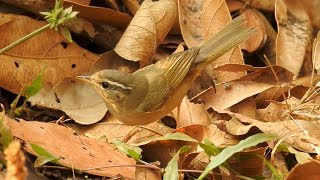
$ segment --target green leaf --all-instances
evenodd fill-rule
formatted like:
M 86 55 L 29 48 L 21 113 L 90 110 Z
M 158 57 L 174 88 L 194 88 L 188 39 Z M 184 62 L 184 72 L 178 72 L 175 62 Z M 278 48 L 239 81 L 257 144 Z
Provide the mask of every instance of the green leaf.
M 142 156 L 141 155 L 142 149 L 138 147 L 132 146 L 124 143 L 118 140 L 114 140 L 113 143 L 114 144 L 115 144 L 118 150 L 123 153 L 129 156 L 130 157 L 134 158 L 136 160 L 140 160 Z
M 13 141 L 13 137 L 11 133 L 10 129 L 6 124 L 3 119 L 5 111 L 3 110 L 0 114 L 0 128 L 1 140 L 1 144 L 3 149 L 2 150 L 6 149 L 11 142 Z
M 37 79 L 34 79 L 30 86 L 29 86 L 25 89 L 25 93 L 24 93 L 26 97 L 26 99 L 28 99 L 33 96 L 37 93 L 39 92 L 42 87 L 43 82 L 42 78 L 43 79 L 44 68 L 39 74 L 36 78 Z
M 70 31 L 64 26 L 60 26 L 59 29 L 60 32 L 63 36 L 68 42 L 73 42 L 72 39 L 72 37 Z
M 43 148 L 35 144 L 30 144 L 30 146 L 31 146 L 33 150 L 38 156 L 34 164 L 36 168 L 37 167 L 38 167 L 48 162 L 51 162 L 57 164 L 59 159 L 59 158 L 56 157 L 52 154 L 47 151 Z
M 204 143 L 200 143 L 199 146 L 203 149 L 205 150 L 206 154 L 210 156 L 212 155 L 216 155 L 220 153 L 221 151 L 221 149 L 214 145 L 209 139 L 205 138 L 204 141 Z
M 277 136 L 270 134 L 259 133 L 259 134 L 254 135 L 249 137 L 246 139 L 241 141 L 237 144 L 236 145 L 225 148 L 221 153 L 211 159 L 210 163 L 208 165 L 205 169 L 203 173 L 198 177 L 198 180 L 202 180 L 210 171 L 218 166 L 224 162 L 230 157 L 234 154 L 241 151 L 246 148 L 251 147 L 263 142 L 275 139 Z
M 163 176 L 163 180 L 178 180 L 178 165 L 179 155 L 189 150 L 189 147 L 187 146 L 182 146 L 178 151 L 169 162 L 166 167 L 165 170 L 165 172 Z

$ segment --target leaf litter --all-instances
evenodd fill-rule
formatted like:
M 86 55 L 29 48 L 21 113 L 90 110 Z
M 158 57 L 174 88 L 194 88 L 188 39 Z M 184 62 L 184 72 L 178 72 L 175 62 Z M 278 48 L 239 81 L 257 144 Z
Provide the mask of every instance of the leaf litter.
M 210 0 L 192 1 L 173 0 L 157 1 L 146 0 L 141 4 L 137 1 L 115 1 L 111 0 L 103 2 L 93 1 L 65 1 L 65 7 L 72 5 L 75 10 L 80 12 L 78 18 L 65 25 L 72 33 L 73 43 L 67 42 L 59 32 L 48 30 L 32 38 L 1 55 L 0 72 L 1 102 L 9 108 L 12 93 L 18 94 L 43 72 L 41 83 L 42 89 L 26 96 L 31 104 L 25 105 L 28 110 L 19 120 L 2 115 L 0 120 L 7 125 L 15 139 L 20 141 L 23 150 L 38 157 L 42 157 L 43 166 L 37 162 L 39 171 L 47 165 L 62 166 L 68 171 L 77 170 L 76 176 L 81 177 L 80 171 L 98 176 L 115 177 L 160 179 L 162 174 L 164 179 L 181 178 L 189 179 L 209 176 L 248 177 L 252 178 L 264 176 L 270 169 L 269 178 L 281 178 L 294 179 L 303 176 L 318 177 L 320 146 L 318 71 L 319 67 L 317 5 L 320 1 L 300 1 L 292 0 L 262 1 Z M 174 49 L 178 51 L 198 46 L 224 26 L 231 18 L 231 11 L 233 16 L 244 14 L 248 20 L 247 26 L 257 28 L 257 33 L 248 40 L 224 55 L 206 69 L 206 78 L 195 80 L 192 100 L 185 97 L 177 108 L 160 121 L 144 126 L 127 126 L 110 115 L 101 97 L 87 84 L 78 81 L 74 78 L 79 75 L 89 75 L 100 70 L 110 68 L 132 72 L 157 60 L 164 58 L 173 53 Z M 39 21 L 39 11 L 46 11 L 54 6 L 41 0 L 34 6 L 16 1 L 1 1 L 21 8 L 34 14 L 0 14 L 0 49 L 47 23 Z M 47 113 L 55 110 L 65 113 L 62 117 Z M 8 132 L 2 135 L 2 139 L 7 147 L 11 142 L 6 142 Z M 202 147 L 217 149 L 216 154 L 208 154 L 209 150 Z M 130 147 L 121 152 L 116 149 L 115 141 L 119 142 L 117 148 Z M 270 149 L 274 154 L 270 160 L 266 155 Z M 245 161 L 243 159 L 258 154 L 262 158 L 250 158 Z M 254 175 L 249 171 L 253 166 L 257 168 Z M 114 32 L 118 35 L 113 39 L 107 38 Z M 285 158 L 291 158 L 293 164 L 286 163 Z M 206 146 L 197 146 L 205 141 Z M 56 124 L 46 120 L 57 120 Z M 42 114 L 42 109 L 46 109 L 46 113 Z M 113 28 L 100 28 L 108 26 Z

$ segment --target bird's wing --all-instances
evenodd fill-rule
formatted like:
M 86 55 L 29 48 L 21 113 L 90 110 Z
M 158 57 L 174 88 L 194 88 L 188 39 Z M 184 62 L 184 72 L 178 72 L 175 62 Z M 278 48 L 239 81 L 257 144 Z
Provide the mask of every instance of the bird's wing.
M 136 108 L 144 112 L 149 112 L 153 111 L 161 106 L 165 101 L 170 89 L 170 86 L 167 78 L 165 75 L 163 70 L 158 68 L 154 65 L 150 65 L 137 71 L 134 73 L 137 75 L 147 79 L 148 85 L 146 93 L 145 97 L 142 103 Z
M 156 68 L 163 69 L 164 73 L 168 80 L 171 89 L 172 88 L 176 88 L 180 83 L 189 71 L 190 68 L 193 62 L 197 56 L 199 52 L 199 48 L 192 48 L 192 49 L 185 51 L 173 54 L 165 59 L 155 64 Z

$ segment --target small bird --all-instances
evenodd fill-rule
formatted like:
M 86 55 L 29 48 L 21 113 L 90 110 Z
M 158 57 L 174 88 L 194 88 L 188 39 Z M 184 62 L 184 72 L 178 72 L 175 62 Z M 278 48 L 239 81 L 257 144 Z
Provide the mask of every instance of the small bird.
M 169 57 L 154 64 L 149 65 L 131 73 L 124 72 L 119 70 L 110 69 L 102 70 L 90 76 L 78 76 L 77 78 L 84 80 L 91 83 L 104 100 L 108 109 L 112 115 L 125 124 L 130 125 L 142 125 L 154 122 L 165 116 L 181 103 L 181 101 L 191 87 L 194 80 L 199 76 L 206 66 L 214 61 L 229 50 L 248 38 L 255 32 L 255 28 L 245 28 L 244 25 L 246 21 L 244 16 L 239 16 L 230 22 L 220 31 L 201 46 L 192 48 L 188 50 L 170 55 Z

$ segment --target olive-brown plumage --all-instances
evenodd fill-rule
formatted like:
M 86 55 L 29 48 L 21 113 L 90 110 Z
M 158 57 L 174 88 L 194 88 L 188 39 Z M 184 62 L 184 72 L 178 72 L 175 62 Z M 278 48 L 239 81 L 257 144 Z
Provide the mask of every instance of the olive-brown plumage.
M 118 70 L 108 69 L 100 71 L 90 76 L 81 76 L 80 78 L 85 80 L 92 84 L 105 101 L 107 107 L 111 114 L 124 123 L 130 125 L 138 125 L 151 123 L 160 119 L 172 111 L 177 106 L 178 106 L 192 84 L 193 80 L 198 76 L 204 68 L 226 52 L 248 38 L 254 33 L 255 29 L 249 29 L 244 27 L 245 19 L 243 16 L 239 16 L 229 23 L 219 32 L 213 37 L 199 47 L 194 48 L 178 53 L 172 55 L 163 60 L 140 69 L 133 73 L 126 73 Z

